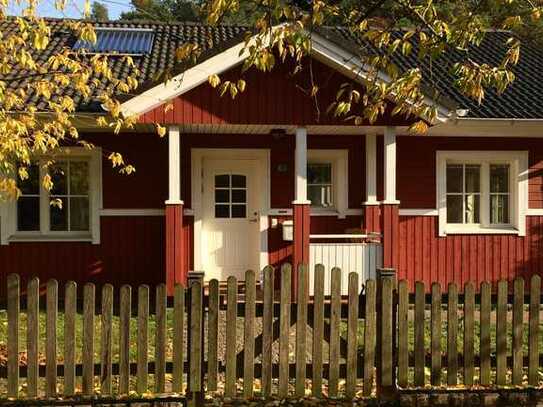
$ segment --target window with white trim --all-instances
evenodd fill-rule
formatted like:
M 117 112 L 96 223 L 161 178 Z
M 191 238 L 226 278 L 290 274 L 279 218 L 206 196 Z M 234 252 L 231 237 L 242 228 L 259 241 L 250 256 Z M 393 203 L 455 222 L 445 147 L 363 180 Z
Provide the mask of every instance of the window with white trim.
M 0 218 L 2 230 L 2 244 L 6 244 L 10 241 L 61 240 L 78 240 L 99 243 L 99 213 L 101 206 L 101 155 L 99 150 L 92 151 L 76 148 L 69 148 L 53 158 L 53 163 L 47 168 L 54 186 L 49 192 L 42 185 L 42 180 L 46 173 L 46 163 L 50 158 L 37 158 L 28 169 L 28 179 L 18 181 L 18 185 L 22 195 L 15 201 L 8 203 L 4 210 L 9 214 Z
M 437 156 L 437 202 L 439 214 L 439 232 L 441 236 L 452 233 L 514 233 L 525 235 L 525 215 L 527 208 L 527 176 L 528 156 L 527 152 L 515 151 L 438 151 Z
M 307 177 L 307 184 L 308 198 L 311 202 L 312 213 L 328 213 L 332 212 L 337 214 L 343 216 L 347 208 L 348 181 L 347 179 L 348 171 L 347 167 L 348 163 L 348 150 L 308 150 Z

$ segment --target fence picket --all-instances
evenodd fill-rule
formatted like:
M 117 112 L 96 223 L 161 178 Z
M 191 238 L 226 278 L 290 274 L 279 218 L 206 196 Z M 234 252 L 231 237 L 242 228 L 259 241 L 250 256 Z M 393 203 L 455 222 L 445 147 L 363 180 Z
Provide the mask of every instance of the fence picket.
M 530 281 L 530 295 L 529 318 L 529 350 L 528 348 L 529 356 L 528 383 L 532 386 L 539 386 L 539 366 L 540 368 L 539 359 L 539 342 L 540 330 L 539 326 L 540 314 L 541 276 L 537 275 L 533 275 Z
M 268 397 L 271 395 L 272 377 L 272 350 L 273 320 L 273 301 L 274 283 L 273 268 L 270 266 L 266 266 L 263 271 L 264 277 L 264 292 L 263 315 L 262 348 L 262 393 L 264 397 Z
M 500 280 L 498 283 L 498 287 L 496 313 L 496 384 L 500 386 L 506 384 L 507 360 L 507 304 L 508 284 L 506 280 Z
M 490 359 L 491 352 L 490 329 L 491 305 L 491 287 L 489 283 L 483 282 L 480 287 L 481 296 L 480 315 L 480 385 L 485 386 L 490 385 L 491 357 Z
M 475 299 L 475 295 L 474 284 L 467 282 L 464 287 L 464 336 L 463 357 L 464 367 L 463 365 L 464 381 L 464 385 L 469 386 L 473 386 L 474 382 L 473 380 L 474 376 L 474 321 Z
M 339 377 L 340 342 L 341 303 L 341 271 L 338 267 L 331 269 L 331 304 L 330 327 L 329 356 L 329 378 L 328 382 L 329 394 L 330 397 L 337 397 L 338 393 Z
M 365 309 L 364 313 L 365 317 L 364 324 L 364 377 L 363 392 L 364 396 L 368 396 L 372 393 L 374 377 L 375 354 L 376 348 L 376 284 L 374 280 L 367 280 L 365 288 Z
M 226 323 L 226 355 L 225 359 L 226 363 L 225 386 L 225 396 L 229 398 L 235 397 L 236 393 L 236 341 L 237 297 L 237 278 L 231 275 L 227 280 L 227 300 Z
M 20 304 L 20 277 L 16 274 L 10 274 L 7 278 L 7 317 L 8 321 L 7 338 L 7 397 L 12 398 L 18 398 L 19 376 L 19 326 Z
M 358 329 L 359 299 L 359 289 L 358 274 L 354 272 L 349 274 L 348 287 L 348 314 L 347 337 L 347 358 L 346 363 L 347 367 L 346 386 L 346 397 L 350 399 L 354 398 L 356 394 L 357 376 Z
M 403 388 L 407 387 L 408 383 L 408 362 L 409 358 L 408 341 L 408 312 L 409 308 L 408 287 L 408 282 L 404 280 L 398 282 L 398 341 L 398 385 Z
M 415 363 L 414 370 L 414 382 L 415 386 L 422 387 L 425 383 L 425 346 L 424 341 L 425 319 L 425 287 L 423 282 L 419 281 L 415 283 L 415 312 L 414 323 L 415 327 L 414 350 Z
M 189 371 L 189 390 L 190 392 L 189 405 L 199 404 L 198 402 L 202 400 L 202 331 L 203 317 L 202 313 L 203 307 L 203 289 L 201 281 L 194 280 L 190 288 L 190 346 L 188 352 L 190 356 Z
M 112 388 L 112 328 L 113 306 L 113 286 L 109 284 L 105 284 L 102 288 L 101 331 L 101 344 L 100 346 L 101 354 L 100 393 L 110 396 Z
M 91 395 L 94 391 L 94 328 L 95 306 L 95 286 L 91 283 L 86 283 L 83 289 L 83 351 L 82 356 L 83 368 L 82 389 L 83 395 Z
M 284 398 L 288 396 L 289 373 L 289 346 L 290 338 L 289 334 L 290 328 L 291 289 L 291 266 L 288 264 L 284 264 L 281 269 L 280 309 L 280 328 L 279 351 L 279 378 L 278 395 L 280 398 Z
M 58 282 L 53 279 L 47 282 L 46 295 L 46 392 L 45 390 L 46 397 L 50 398 L 56 396 L 57 392 L 57 330 L 58 308 Z
M 156 288 L 156 295 L 155 302 L 156 302 L 155 313 L 155 373 L 154 377 L 155 381 L 155 393 L 164 393 L 165 389 L 166 357 L 166 306 L 167 299 L 166 284 L 159 284 Z
M 72 281 L 66 283 L 65 288 L 64 315 L 64 386 L 63 395 L 68 396 L 72 396 L 75 392 L 75 355 L 76 339 L 75 334 L 76 330 L 77 294 L 77 284 Z
M 307 315 L 308 289 L 307 291 L 308 277 L 307 266 L 303 265 L 298 265 L 298 272 L 297 310 L 296 331 L 296 379 L 295 392 L 296 396 L 301 398 L 305 396 L 306 368 L 306 359 Z
M 381 279 L 381 316 L 380 314 L 381 335 L 380 339 L 381 363 L 380 367 L 381 373 L 381 379 L 380 383 L 383 388 L 389 389 L 394 385 L 393 364 L 393 279 L 387 277 Z
M 208 374 L 207 387 L 208 391 L 217 391 L 218 369 L 218 330 L 219 308 L 219 283 L 217 279 L 214 279 L 209 282 L 208 290 L 209 294 L 208 327 L 207 335 L 208 343 L 208 367 L 207 376 Z
M 184 361 L 184 354 L 183 350 L 184 342 L 185 307 L 185 288 L 180 284 L 176 284 L 174 288 L 174 304 L 173 327 L 173 375 L 172 390 L 178 393 L 182 393 L 183 389 Z
M 439 283 L 433 283 L 431 287 L 431 363 L 431 384 L 437 386 L 441 385 L 441 355 L 442 350 L 441 347 L 441 325 L 442 321 L 441 314 L 441 288 Z
M 149 309 L 149 287 L 146 285 L 141 285 L 138 289 L 138 306 L 137 329 L 137 373 L 136 388 L 138 393 L 146 393 L 148 390 L 148 331 Z
M 313 371 L 312 386 L 312 393 L 314 397 L 319 398 L 323 397 L 322 396 L 323 354 L 324 326 L 324 282 L 325 268 L 321 263 L 315 266 L 313 307 L 313 335 L 312 358 L 312 367 Z
M 125 395 L 129 393 L 130 373 L 130 330 L 131 308 L 131 301 L 132 291 L 130 285 L 123 285 L 120 290 L 119 329 L 119 393 Z
M 457 386 L 458 362 L 458 291 L 456 283 L 450 283 L 448 286 L 447 320 L 447 384 L 450 386 Z
M 256 278 L 254 270 L 248 270 L 245 275 L 245 282 L 246 286 L 245 291 L 245 310 L 244 333 L 244 349 L 243 382 L 243 387 L 244 397 L 249 399 L 253 397 L 254 387 L 254 375 L 255 331 L 256 301 Z
M 512 385 L 519 385 L 522 383 L 523 369 L 523 353 L 522 349 L 523 337 L 523 325 L 524 291 L 524 281 L 521 277 L 517 277 L 514 281 L 514 296 L 512 321 L 513 325 L 513 332 L 512 355 L 513 359 L 512 380 Z
M 39 354 L 39 280 L 36 276 L 28 282 L 27 289 L 27 369 L 27 396 L 30 398 L 35 398 L 38 394 L 39 362 L 38 358 Z M 67 365 L 67 360 L 65 356 L 65 365 Z M 67 390 L 65 381 L 65 391 Z M 68 373 L 66 370 L 64 374 Z

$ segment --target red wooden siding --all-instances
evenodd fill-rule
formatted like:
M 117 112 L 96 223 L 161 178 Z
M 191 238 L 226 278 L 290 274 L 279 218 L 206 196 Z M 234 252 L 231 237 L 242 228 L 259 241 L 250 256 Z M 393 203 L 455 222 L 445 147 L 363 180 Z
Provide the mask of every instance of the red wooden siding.
M 438 281 L 444 286 L 453 281 L 461 286 L 466 282 L 496 281 L 500 279 L 512 279 L 517 276 L 528 277 L 535 273 L 543 274 L 543 217 L 535 216 L 527 216 L 527 237 L 520 237 L 513 235 L 452 235 L 445 237 L 438 237 L 438 218 L 433 216 L 401 216 L 399 226 L 400 245 L 398 277 L 408 279 L 413 290 L 415 281 L 419 280 L 427 282 Z

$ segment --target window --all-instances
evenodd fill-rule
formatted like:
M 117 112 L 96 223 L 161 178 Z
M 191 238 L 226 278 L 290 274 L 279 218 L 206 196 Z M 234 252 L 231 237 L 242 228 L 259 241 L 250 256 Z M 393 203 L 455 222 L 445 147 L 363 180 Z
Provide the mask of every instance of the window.
M 21 196 L 17 201 L 11 202 L 3 209 L 14 215 L 1 216 L 2 226 L 2 244 L 6 244 L 10 241 L 27 240 L 79 240 L 99 243 L 99 211 L 101 207 L 101 154 L 99 150 L 91 151 L 75 148 L 65 151 L 70 154 L 60 154 L 54 157 L 54 163 L 49 169 L 49 173 L 52 179 L 53 187 L 51 191 L 44 189 L 42 184 L 45 168 L 44 163 L 49 158 L 37 159 L 35 163 L 28 168 L 29 178 L 17 182 L 21 192 Z
M 307 186 L 308 198 L 311 202 L 312 214 L 330 214 L 330 212 L 336 213 L 340 216 L 344 216 L 347 208 L 348 180 L 348 154 L 347 150 L 308 150 L 307 179 Z
M 524 217 L 527 209 L 527 170 L 528 160 L 527 153 L 515 151 L 485 152 L 470 151 L 458 152 L 437 152 L 438 178 L 438 191 L 439 231 L 441 236 L 450 233 L 517 233 L 523 235 L 525 231 Z
M 246 218 L 247 210 L 247 182 L 246 175 L 228 174 L 215 175 L 214 195 L 215 197 L 215 218 Z

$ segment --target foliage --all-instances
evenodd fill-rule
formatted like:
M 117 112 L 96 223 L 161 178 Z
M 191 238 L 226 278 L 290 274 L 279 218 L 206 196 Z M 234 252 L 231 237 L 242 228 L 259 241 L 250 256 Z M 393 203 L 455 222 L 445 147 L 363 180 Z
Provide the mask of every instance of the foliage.
M 133 10 L 127 12 L 123 12 L 120 17 L 121 20 L 145 20 L 176 21 L 189 21 L 196 22 L 202 20 L 199 14 L 198 3 L 191 0 L 131 0 Z
M 91 12 L 90 17 L 92 20 L 99 21 L 108 21 L 109 19 L 109 14 L 108 9 L 103 3 L 95 1 L 94 0 L 91 6 Z

